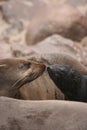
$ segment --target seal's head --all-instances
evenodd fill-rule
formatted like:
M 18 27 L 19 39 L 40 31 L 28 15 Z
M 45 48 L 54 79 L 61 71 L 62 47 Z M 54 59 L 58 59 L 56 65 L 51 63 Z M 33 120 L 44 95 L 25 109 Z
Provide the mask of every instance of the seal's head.
M 48 72 L 50 77 L 54 82 L 60 89 L 65 95 L 68 99 L 73 100 L 76 96 L 78 92 L 78 89 L 80 89 L 81 81 L 81 76 L 75 69 L 68 65 L 62 64 L 56 64 L 54 65 L 50 65 L 47 69 Z
M 13 59 L 1 59 L 0 62 L 0 95 L 3 95 L 10 96 L 6 93 L 12 92 L 16 92 L 14 91 L 20 88 L 20 87 L 26 83 L 30 82 L 35 79 L 42 74 L 45 69 L 45 65 L 40 63 L 34 62 L 30 60 L 20 59 L 15 58 Z M 3 94 L 4 93 L 6 94 Z

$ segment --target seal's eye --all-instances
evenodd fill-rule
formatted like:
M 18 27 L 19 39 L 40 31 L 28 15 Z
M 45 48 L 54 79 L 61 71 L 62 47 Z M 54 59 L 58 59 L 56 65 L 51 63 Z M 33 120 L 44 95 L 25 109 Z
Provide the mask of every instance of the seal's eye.
M 24 66 L 24 68 L 29 69 L 31 65 L 31 63 L 25 63 Z
M 23 63 L 25 64 L 20 64 L 19 67 L 21 69 L 29 69 L 31 65 L 31 63 Z

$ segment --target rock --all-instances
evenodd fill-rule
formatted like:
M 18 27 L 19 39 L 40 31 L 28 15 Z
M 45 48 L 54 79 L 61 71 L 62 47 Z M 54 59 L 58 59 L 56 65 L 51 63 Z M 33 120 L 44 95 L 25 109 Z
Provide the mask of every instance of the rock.
M 1 44 L 0 42 L 0 58 L 11 58 L 12 56 L 12 52 L 10 47 L 11 46 L 7 44 L 2 42 Z
M 82 5 L 77 7 L 80 12 L 86 17 L 87 17 L 87 4 L 83 5 L 82 7 Z
M 41 12 L 42 8 L 44 10 L 45 7 L 51 4 L 55 3 L 60 4 L 60 3 L 63 4 L 64 4 L 64 3 L 69 5 L 72 6 L 77 7 L 81 6 L 85 6 L 85 5 L 87 2 L 87 0 L 76 0 L 75 2 L 72 0 L 60 0 L 62 1 L 58 0 L 36 0 L 38 1 L 34 0 L 21 0 L 23 1 L 15 0 L 0 0 L 3 1 L 9 1 L 2 6 L 3 10 L 3 12 L 5 20 L 9 22 L 10 21 L 14 21 L 16 18 L 16 20 L 21 19 L 25 19 L 29 21 L 30 20 L 32 19 L 30 18 L 36 17 L 34 16 L 38 13 L 36 12 Z M 25 10 L 22 10 L 23 9 Z
M 70 0 L 65 0 L 63 3 L 67 4 L 76 8 L 79 9 L 79 10 L 83 15 L 87 17 L 87 0 L 74 0 L 76 1 Z
M 87 66 L 87 36 L 83 38 L 80 43 L 82 46 L 83 58 L 84 56 L 83 61 L 85 66 Z
M 35 53 L 31 48 L 28 48 L 30 47 L 25 44 L 12 43 L 11 46 L 12 53 L 14 57 L 26 57 L 32 54 L 36 54 Z
M 68 39 L 63 37 L 59 35 L 53 35 L 49 37 L 44 40 L 43 41 L 38 43 L 39 44 L 29 46 L 25 44 L 12 43 L 11 45 L 10 45 L 14 56 L 18 57 L 23 56 L 27 57 L 28 56 L 34 54 L 50 53 L 54 53 L 63 52 L 68 53 L 72 55 L 77 56 L 78 58 L 82 55 L 80 54 L 81 50 L 81 46 L 80 44 Z
M 8 0 L 0 0 L 0 5 L 1 7 L 4 3 L 10 1 Z
M 84 103 L 64 101 L 27 101 L 12 99 L 10 98 L 0 97 L 0 130 L 37 130 L 74 130 L 86 130 L 87 126 L 87 104 Z
M 63 53 L 63 52 L 65 53 L 69 53 L 67 54 L 71 55 L 76 58 L 81 62 L 86 65 L 85 63 L 86 59 L 86 55 L 85 54 L 87 51 L 85 49 L 87 48 L 83 48 L 83 47 L 82 43 L 78 43 L 63 37 L 59 35 L 53 35 L 38 43 L 39 44 L 29 46 L 25 44 L 13 43 L 10 45 L 11 47 L 12 52 L 13 56 L 18 57 L 24 57 L 29 58 L 29 56 L 32 56 L 34 54 L 53 53 L 60 53 L 58 52 Z
M 3 26 L 1 25 L 3 28 L 1 31 L 1 32 L 0 36 L 1 34 L 0 39 L 2 39 L 6 42 L 12 44 L 12 43 L 16 43 L 20 44 L 18 43 L 24 44 L 25 42 L 25 38 L 26 26 L 26 22 L 20 20 L 16 21 L 18 20 L 14 21 L 9 24 L 4 23 L 7 24 Z
M 26 34 L 26 43 L 30 45 L 30 44 L 34 44 L 42 40 L 51 35 L 55 34 L 59 34 L 63 36 L 71 39 L 76 41 L 80 41 L 83 37 L 87 35 L 87 18 L 86 18 L 80 13 L 78 9 L 76 9 L 67 5 L 52 4 L 54 5 L 50 6 L 49 6 L 36 15 L 37 16 L 33 18 L 30 22 L 27 33 Z
M 80 6 L 85 6 L 85 5 L 87 2 L 87 0 L 74 0 L 76 1 L 70 0 L 65 0 L 64 3 L 68 4 L 75 7 Z
M 63 53 L 68 53 L 68 54 L 78 58 L 78 59 L 80 62 L 84 60 L 83 57 L 83 52 L 85 51 L 82 51 L 82 46 L 78 43 L 63 37 L 59 35 L 53 35 L 47 38 L 41 42 L 38 43 L 38 44 L 31 46 L 28 47 L 31 49 L 33 49 L 31 50 L 37 54 L 39 54 L 48 53 L 46 54 L 51 53 L 61 53 L 65 52 Z
M 29 21 L 29 19 L 32 20 L 30 19 L 36 15 L 36 12 L 38 12 L 47 5 L 46 4 L 44 1 L 46 0 L 39 1 L 41 0 L 36 0 L 38 1 L 34 0 L 21 0 L 23 1 L 15 0 L 11 0 L 7 3 L 6 3 L 2 6 L 3 10 L 4 17 L 7 22 L 9 22 L 17 20 L 25 20 Z
M 87 36 L 83 38 L 80 43 L 83 44 L 81 45 L 86 47 L 87 45 Z
M 67 4 L 76 8 L 79 9 L 79 10 L 83 15 L 87 17 L 87 0 L 74 0 L 76 1 L 70 0 L 64 0 L 63 4 L 64 3 Z

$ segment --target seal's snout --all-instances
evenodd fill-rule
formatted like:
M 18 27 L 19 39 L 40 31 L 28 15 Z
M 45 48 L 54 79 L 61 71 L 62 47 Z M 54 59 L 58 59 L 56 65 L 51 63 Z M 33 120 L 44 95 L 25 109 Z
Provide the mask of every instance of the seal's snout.
M 48 71 L 50 67 L 48 65 L 47 69 Z
M 53 76 L 53 67 L 52 66 L 48 66 L 47 69 L 49 75 L 52 76 Z
M 48 72 L 51 71 L 52 67 L 48 66 L 47 69 Z
M 52 69 L 53 68 L 51 64 L 49 67 L 48 65 L 48 69 Z
M 36 63 L 36 66 L 41 69 L 44 70 L 46 69 L 46 66 L 42 63 Z
M 52 65 L 50 66 L 48 66 L 47 69 L 48 72 L 53 72 L 54 69 Z
M 40 68 L 41 67 L 44 72 L 46 68 L 46 66 L 44 64 L 40 64 Z

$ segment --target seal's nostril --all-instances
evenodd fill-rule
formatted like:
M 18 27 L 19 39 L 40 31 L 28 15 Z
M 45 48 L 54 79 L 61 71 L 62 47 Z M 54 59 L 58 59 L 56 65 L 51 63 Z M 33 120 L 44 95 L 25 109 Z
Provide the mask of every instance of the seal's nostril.
M 52 71 L 52 67 L 50 66 L 48 66 L 47 69 L 48 72 Z
M 54 76 L 54 73 L 52 69 L 52 66 L 48 66 L 47 69 L 49 76 L 52 77 Z
M 42 66 L 42 67 L 45 72 L 46 67 L 43 63 Z
M 47 67 L 48 69 L 52 70 L 53 69 L 52 65 L 51 65 Z
M 51 70 L 50 69 L 49 65 L 47 68 L 47 71 Z

